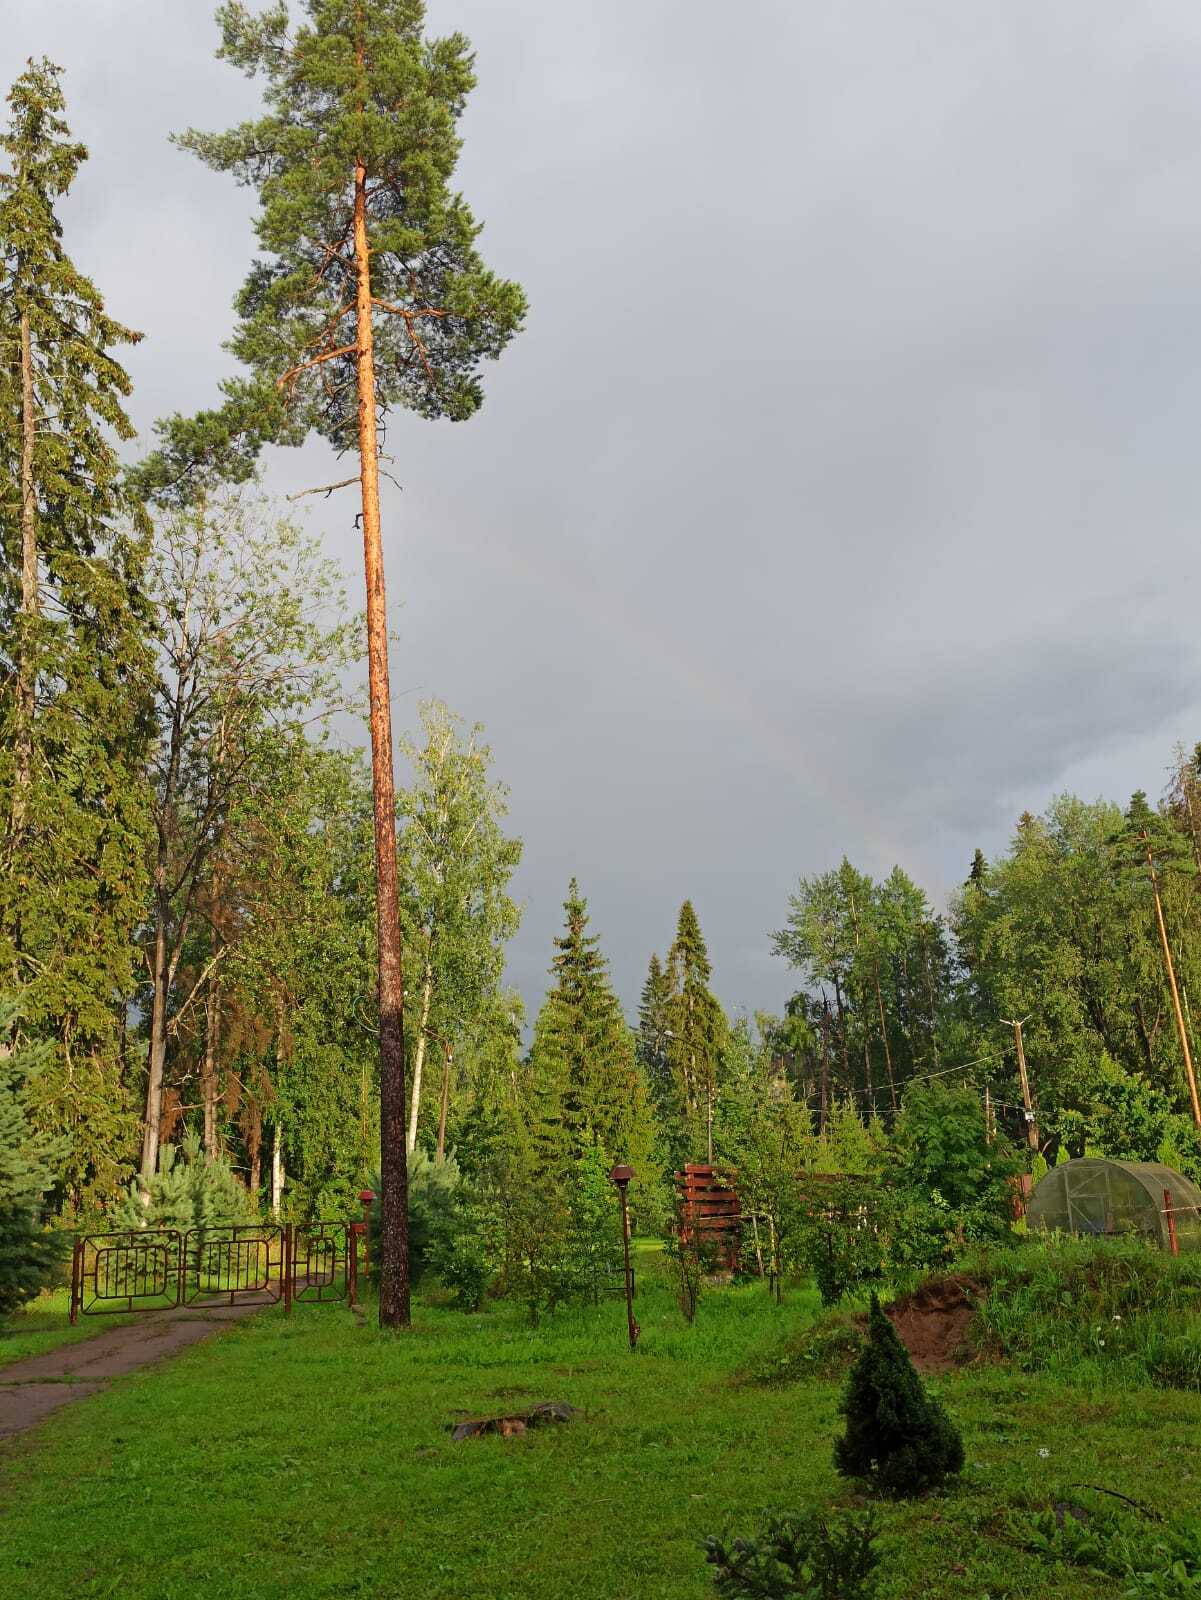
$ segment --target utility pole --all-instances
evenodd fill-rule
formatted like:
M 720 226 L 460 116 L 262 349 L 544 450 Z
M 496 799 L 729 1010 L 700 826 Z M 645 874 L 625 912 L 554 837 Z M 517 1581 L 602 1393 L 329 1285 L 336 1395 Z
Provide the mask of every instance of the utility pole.
M 1026 1021 L 1031 1020 L 1028 1016 L 1020 1020 L 999 1019 L 1014 1030 L 1020 1084 L 1023 1100 L 1028 1145 L 1035 1154 L 1040 1152 L 1041 1138 L 1033 1107 L 1022 1038 L 1022 1029 Z
M 1144 845 L 1153 893 L 1159 935 L 1171 991 L 1178 1034 L 1185 1066 L 1194 1123 L 1201 1130 L 1201 1108 L 1193 1062 L 1162 909 L 1158 877 L 1154 864 L 1153 852 L 1148 832 L 1144 827 L 1139 836 Z

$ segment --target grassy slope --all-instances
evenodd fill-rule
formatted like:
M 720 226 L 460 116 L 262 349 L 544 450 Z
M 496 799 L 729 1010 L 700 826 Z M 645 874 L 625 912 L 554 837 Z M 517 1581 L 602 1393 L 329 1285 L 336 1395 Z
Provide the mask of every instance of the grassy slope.
M 475 1317 L 420 1307 L 413 1336 L 388 1339 L 339 1308 L 298 1308 L 290 1322 L 275 1310 L 51 1418 L 39 1433 L 0 1449 L 0 1593 L 10 1600 L 119 1595 L 124 1600 L 364 1596 L 380 1599 L 687 1600 L 713 1594 L 696 1541 L 711 1530 L 749 1531 L 763 1508 L 850 1497 L 829 1464 L 838 1388 L 818 1381 L 774 1389 L 730 1384 L 728 1374 L 783 1331 L 813 1315 L 814 1300 L 800 1292 L 778 1312 L 758 1287 L 710 1294 L 691 1330 L 648 1276 L 638 1305 L 644 1340 L 635 1357 L 625 1350 L 621 1304 L 560 1316 L 532 1331 L 507 1307 Z M 938 1386 L 965 1432 L 969 1466 L 963 1482 L 943 1498 L 885 1510 L 891 1597 L 1116 1596 L 1084 1573 L 1058 1574 L 1015 1549 L 1003 1534 L 1004 1510 L 1025 1494 L 1043 1504 L 1053 1488 L 1080 1481 L 1104 1484 L 1173 1511 L 1190 1505 L 1196 1485 L 1184 1478 L 1201 1424 L 1201 1396 L 1145 1390 L 1093 1399 L 1045 1379 L 984 1368 Z M 444 1425 L 460 1411 L 484 1414 L 542 1399 L 565 1399 L 587 1410 L 588 1421 L 511 1440 L 450 1441 Z

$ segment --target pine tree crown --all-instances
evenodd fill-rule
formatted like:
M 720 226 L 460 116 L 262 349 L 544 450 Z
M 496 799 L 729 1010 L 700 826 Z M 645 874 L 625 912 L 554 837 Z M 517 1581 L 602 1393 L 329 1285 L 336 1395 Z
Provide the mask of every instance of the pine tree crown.
M 190 419 L 176 415 L 157 425 L 162 446 L 138 471 L 143 490 L 162 499 L 187 499 L 216 477 L 246 477 L 263 442 L 297 444 L 315 430 L 341 451 L 355 444 L 358 424 L 354 233 L 356 175 L 363 180 L 371 277 L 377 406 L 381 417 L 397 406 L 427 417 L 465 420 L 483 403 L 480 362 L 497 357 L 522 325 L 526 304 L 522 290 L 487 270 L 475 245 L 481 229 L 462 197 L 450 187 L 461 144 L 456 128 L 475 80 L 471 49 L 462 34 L 427 41 L 420 0 L 304 0 L 304 19 L 293 29 L 283 0 L 256 17 L 237 2 L 220 8 L 221 58 L 265 82 L 266 115 L 220 133 L 185 132 L 175 142 L 259 192 L 256 230 L 264 255 L 254 263 L 234 303 L 240 320 L 228 347 L 249 374 L 223 383 L 224 405 Z

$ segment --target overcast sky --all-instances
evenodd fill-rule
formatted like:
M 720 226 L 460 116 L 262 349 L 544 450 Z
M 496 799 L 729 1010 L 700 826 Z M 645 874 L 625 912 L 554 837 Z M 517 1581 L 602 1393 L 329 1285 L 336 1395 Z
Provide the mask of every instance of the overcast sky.
M 509 974 L 536 1007 L 568 877 L 577 874 L 631 1012 L 651 949 L 666 950 L 682 898 L 695 900 L 726 1006 L 780 1009 L 793 985 L 768 948 L 796 879 L 850 858 L 873 873 L 902 862 L 941 906 L 977 846 L 1002 849 L 1018 812 L 1065 788 L 1123 799 L 1138 785 L 1158 793 L 1171 744 L 1201 738 L 1201 652 L 1194 612 L 1201 568 L 1201 10 L 1193 0 L 908 0 L 433 0 L 430 31 L 464 30 L 477 48 L 480 82 L 465 120 L 461 187 L 482 220 L 487 262 L 528 289 L 529 328 L 487 375 L 484 412 L 463 426 L 410 420 L 390 432 L 403 493 L 385 487 L 395 715 L 404 727 L 426 694 L 485 724 L 526 851 L 517 889 L 526 909 Z M 34 52 L 63 64 L 71 125 L 92 150 L 66 212 L 68 247 L 119 317 L 147 333 L 131 358 L 136 423 L 210 403 L 231 363 L 220 348 L 252 249 L 252 194 L 167 145 L 170 130 L 221 127 L 254 111 L 259 88 L 213 58 L 217 34 L 204 0 L 3 0 L 0 64 L 7 83 Z M 362 596 L 352 499 L 312 502 L 312 524 Z M 272 456 L 268 484 L 281 493 L 331 477 L 324 445 Z

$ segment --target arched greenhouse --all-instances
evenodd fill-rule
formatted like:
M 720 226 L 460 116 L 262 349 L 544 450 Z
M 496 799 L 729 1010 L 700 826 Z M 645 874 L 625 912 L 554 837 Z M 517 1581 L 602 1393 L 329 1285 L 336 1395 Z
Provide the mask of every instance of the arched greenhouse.
M 1173 1227 L 1179 1250 L 1201 1251 L 1201 1188 L 1176 1171 L 1162 1164 L 1091 1158 L 1071 1160 L 1050 1170 L 1033 1191 L 1026 1215 L 1030 1229 L 1091 1236 L 1140 1235 L 1167 1249 L 1171 1247 Z

